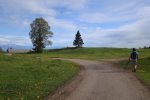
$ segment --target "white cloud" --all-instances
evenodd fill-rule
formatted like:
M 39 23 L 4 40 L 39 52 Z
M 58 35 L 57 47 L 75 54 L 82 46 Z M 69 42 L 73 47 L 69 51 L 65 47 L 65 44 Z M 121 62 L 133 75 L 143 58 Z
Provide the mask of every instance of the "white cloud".
M 150 45 L 150 39 L 149 41 L 150 36 L 149 32 L 150 24 L 150 19 L 144 19 L 134 22 L 135 23 L 125 25 L 118 28 L 112 29 L 92 29 L 87 30 L 87 34 L 82 34 L 83 38 L 84 36 L 84 41 L 86 41 L 86 46 L 102 46 L 119 47 L 143 47 L 145 45 Z
M 2 0 L 0 2 L 0 6 L 1 10 L 5 11 L 6 13 L 19 13 L 23 12 L 27 13 L 28 12 L 37 14 L 48 15 L 53 16 L 57 15 L 57 11 L 56 11 L 53 9 L 59 6 L 60 7 L 66 8 L 71 10 L 75 10 L 82 9 L 88 1 L 89 0 L 82 0 L 78 1 L 74 0 L 27 0 L 23 2 L 24 1 L 18 0 L 6 0 L 2 1 Z M 13 12 L 12 11 L 13 9 Z
M 55 28 L 62 28 L 68 30 L 76 30 L 77 28 L 77 27 L 73 22 L 65 20 L 53 18 L 54 17 L 49 17 L 45 19 L 49 22 L 49 24 Z
M 12 1 L 8 0 L 4 0 L 6 1 L 1 1 L 0 7 L 1 5 L 1 11 L 2 9 L 4 13 L 7 14 L 18 15 L 18 16 L 22 15 L 31 14 L 39 14 L 44 15 L 55 16 L 57 14 L 56 11 L 51 8 L 48 8 L 48 6 L 42 5 L 40 1 L 42 0 L 27 0 L 24 2 L 20 0 L 10 0 Z
M 143 18 L 150 18 L 150 6 L 147 6 L 142 8 L 138 11 L 137 16 L 139 16 Z
M 2 22 L 5 24 L 11 24 L 14 26 L 19 25 L 24 27 L 27 25 L 29 26 L 32 21 L 29 21 L 29 18 L 35 16 L 35 17 L 37 16 L 46 18 L 50 23 L 50 24 L 54 25 L 54 27 L 67 29 L 72 30 L 76 29 L 76 26 L 74 22 L 58 18 L 57 17 L 57 16 L 61 16 L 61 13 L 63 13 L 56 10 L 59 4 L 59 7 L 62 7 L 62 9 L 68 9 L 68 11 L 64 11 L 64 13 L 67 12 L 66 14 L 71 14 L 72 10 L 78 10 L 84 8 L 85 4 L 89 1 L 87 0 L 82 0 L 78 1 L 72 0 L 27 0 L 23 2 L 24 1 L 18 0 L 6 0 L 4 1 L 0 0 L 0 12 L 4 12 L 3 13 L 0 18 L 0 22 Z M 11 16 L 8 16 L 9 15 Z
M 0 36 L 0 45 L 4 45 L 13 44 L 23 46 L 27 46 L 27 44 L 31 46 L 31 44 L 30 39 L 26 37 L 22 37 L 10 36 Z
M 64 6 L 68 7 L 69 9 L 73 9 L 78 10 L 83 8 L 87 6 L 85 6 L 89 0 L 79 0 L 81 1 L 75 0 L 64 0 Z
M 79 18 L 80 21 L 90 23 L 101 23 L 122 22 L 134 20 L 137 20 L 144 17 L 149 17 L 150 15 L 150 2 L 145 2 L 148 0 L 134 0 L 130 1 L 126 0 L 122 1 L 119 0 L 109 1 L 106 0 L 106 1 L 101 0 L 101 4 L 103 6 L 102 4 L 105 4 L 105 7 L 97 7 L 97 9 L 91 10 L 88 11 L 88 10 L 82 13 Z M 98 4 L 98 1 L 97 2 Z M 100 1 L 99 2 L 100 4 Z
M 149 36 L 150 18 L 150 0 L 123 0 L 125 1 L 117 0 L 28 0 L 24 1 L 20 0 L 0 0 L 0 13 L 1 11 L 0 20 L 1 25 L 6 24 L 19 27 L 17 28 L 24 27 L 29 27 L 31 22 L 36 17 L 44 17 L 49 23 L 52 28 L 59 31 L 54 33 L 54 45 L 68 46 L 66 45 L 71 46 L 74 39 L 75 34 L 78 29 L 80 30 L 86 46 L 102 46 L 125 47 L 137 47 L 146 45 L 150 44 L 149 42 L 150 34 Z M 10 36 L 0 35 L 0 44 L 7 44 L 12 43 L 20 45 L 32 44 L 28 38 L 12 36 L 10 32 Z M 116 28 L 109 29 L 106 25 L 107 29 L 104 29 L 100 26 L 103 22 L 108 24 L 113 22 L 114 23 L 122 23 L 121 25 Z M 125 21 L 130 22 L 127 24 L 121 22 L 125 22 Z M 66 31 L 65 31 L 60 32 L 61 29 Z M 1 34 L 5 32 L 2 31 Z

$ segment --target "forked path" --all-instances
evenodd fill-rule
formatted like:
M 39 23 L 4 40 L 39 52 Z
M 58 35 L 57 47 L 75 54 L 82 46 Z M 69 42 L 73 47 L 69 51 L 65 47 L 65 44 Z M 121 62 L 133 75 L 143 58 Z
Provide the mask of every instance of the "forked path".
M 150 100 L 150 93 L 148 89 L 143 86 L 135 76 L 123 70 L 113 66 L 111 63 L 105 62 L 88 61 L 86 60 L 73 59 L 69 61 L 71 61 L 75 62 L 85 67 L 84 73 L 83 76 L 83 80 L 79 83 L 77 87 L 69 96 L 64 99 L 66 100 Z

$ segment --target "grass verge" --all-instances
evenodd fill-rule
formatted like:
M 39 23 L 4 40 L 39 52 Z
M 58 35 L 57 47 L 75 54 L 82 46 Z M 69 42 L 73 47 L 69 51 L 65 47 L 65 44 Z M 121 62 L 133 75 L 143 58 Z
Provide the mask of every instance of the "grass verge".
M 79 67 L 77 64 L 69 62 L 58 60 L 52 60 L 44 58 L 38 57 L 34 57 L 26 56 L 24 53 L 24 56 L 5 56 L 1 54 L 0 57 L 0 100 L 40 100 L 44 98 L 50 94 L 53 93 L 54 90 L 66 83 L 66 81 L 70 80 L 74 75 L 78 73 L 79 69 Z
M 137 77 L 149 87 L 150 87 L 150 57 L 146 58 L 139 59 L 138 64 L 137 72 L 135 73 Z M 127 62 L 129 61 L 122 61 L 117 64 L 122 67 L 123 67 L 123 68 L 128 70 L 132 70 L 132 67 L 130 63 Z

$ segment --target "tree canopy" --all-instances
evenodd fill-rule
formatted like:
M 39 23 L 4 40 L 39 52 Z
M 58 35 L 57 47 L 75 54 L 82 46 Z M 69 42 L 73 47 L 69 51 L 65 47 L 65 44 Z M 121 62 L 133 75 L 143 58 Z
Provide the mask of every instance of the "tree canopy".
M 37 18 L 31 23 L 30 27 L 31 25 L 31 32 L 30 30 L 29 35 L 30 37 L 34 48 L 33 49 L 35 52 L 40 53 L 43 51 L 43 47 L 44 48 L 48 45 L 52 45 L 52 41 L 49 40 L 49 38 L 53 36 L 53 34 L 50 30 L 50 26 L 49 26 L 48 22 L 47 22 L 42 18 Z

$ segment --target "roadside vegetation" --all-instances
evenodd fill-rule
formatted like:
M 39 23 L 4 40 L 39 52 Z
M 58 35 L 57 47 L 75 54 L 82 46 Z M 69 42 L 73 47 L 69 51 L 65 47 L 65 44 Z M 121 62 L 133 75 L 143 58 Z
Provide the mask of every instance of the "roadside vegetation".
M 138 62 L 138 65 L 137 72 L 135 73 L 138 78 L 143 82 L 150 88 L 150 57 L 146 57 L 148 58 L 140 58 Z M 132 66 L 131 63 L 130 63 L 126 60 L 120 62 L 117 64 L 127 70 L 132 70 Z
M 15 55 L 11 56 L 2 55 L 1 53 L 0 58 L 0 100 L 40 100 L 44 98 L 50 94 L 54 92 L 53 91 L 64 84 L 69 80 L 76 74 L 77 74 L 79 70 L 79 66 L 77 64 L 69 62 L 58 60 L 53 60 L 47 59 L 43 57 L 41 59 L 41 57 L 25 55 L 25 54 L 22 56 Z
M 150 57 L 146 58 L 144 58 L 139 60 L 139 67 L 137 73 L 136 73 L 139 78 L 142 79 L 150 88 Z

